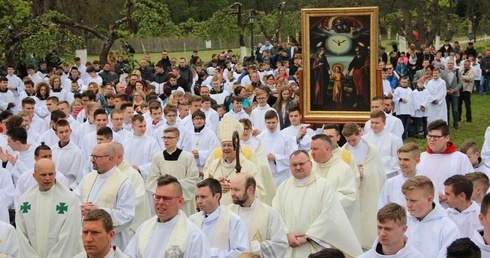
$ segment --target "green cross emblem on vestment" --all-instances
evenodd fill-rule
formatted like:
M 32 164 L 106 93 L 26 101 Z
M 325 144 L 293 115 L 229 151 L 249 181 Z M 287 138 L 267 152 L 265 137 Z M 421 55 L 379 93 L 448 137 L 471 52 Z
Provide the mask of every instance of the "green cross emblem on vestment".
M 56 206 L 56 211 L 58 211 L 58 214 L 65 214 L 63 213 L 68 211 L 68 206 L 66 206 L 66 203 L 62 202 L 60 202 L 60 204 Z
M 28 213 L 28 212 L 31 208 L 31 204 L 30 206 L 29 202 L 23 202 L 23 203 L 20 207 L 21 212 L 24 213 Z

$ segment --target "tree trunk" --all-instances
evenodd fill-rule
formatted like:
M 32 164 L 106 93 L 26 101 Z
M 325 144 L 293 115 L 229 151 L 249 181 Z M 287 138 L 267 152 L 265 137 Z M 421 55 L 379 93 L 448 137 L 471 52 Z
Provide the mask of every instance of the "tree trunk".
M 280 44 L 282 41 L 280 31 L 282 26 L 284 14 L 284 10 L 285 2 L 281 2 L 278 6 L 278 11 L 279 9 L 278 16 L 278 23 L 277 25 L 275 38 Z

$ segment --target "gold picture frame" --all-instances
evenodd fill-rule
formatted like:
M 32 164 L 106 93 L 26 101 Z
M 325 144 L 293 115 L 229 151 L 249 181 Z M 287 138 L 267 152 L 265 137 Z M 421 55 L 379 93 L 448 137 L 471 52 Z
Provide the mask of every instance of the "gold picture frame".
M 382 96 L 382 87 L 376 83 L 376 73 L 378 49 L 378 30 L 379 26 L 378 7 L 361 7 L 355 8 L 302 9 L 302 44 L 303 70 L 301 87 L 300 102 L 303 113 L 303 122 L 315 124 L 326 123 L 345 123 L 350 122 L 363 123 L 369 119 L 370 109 L 370 99 L 375 96 Z

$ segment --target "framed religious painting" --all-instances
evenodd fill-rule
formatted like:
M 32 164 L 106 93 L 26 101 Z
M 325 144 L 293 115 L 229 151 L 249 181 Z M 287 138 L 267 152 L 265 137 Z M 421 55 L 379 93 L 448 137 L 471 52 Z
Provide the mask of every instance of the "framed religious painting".
M 362 123 L 369 119 L 370 109 L 370 99 L 375 96 L 382 96 L 381 85 L 376 84 L 376 74 L 378 47 L 378 7 L 361 7 L 354 8 L 302 9 L 302 35 L 303 71 L 301 87 L 300 100 L 303 113 L 303 122 L 315 124 L 326 123 L 345 123 L 349 122 Z

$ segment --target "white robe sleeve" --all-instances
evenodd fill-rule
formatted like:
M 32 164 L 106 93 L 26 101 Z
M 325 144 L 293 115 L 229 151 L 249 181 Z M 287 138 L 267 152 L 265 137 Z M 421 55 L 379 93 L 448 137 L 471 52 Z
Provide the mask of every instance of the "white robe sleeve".
M 114 209 L 105 208 L 99 207 L 106 211 L 110 214 L 113 221 L 115 226 L 115 232 L 118 233 L 123 231 L 128 228 L 131 224 L 133 220 L 135 212 L 135 191 L 133 186 L 128 178 L 121 186 L 117 194 L 117 198 Z M 76 188 L 79 189 L 80 187 Z
M 11 176 L 9 172 L 5 169 L 4 168 L 0 168 L 0 200 L 3 200 L 6 206 L 5 208 L 9 206 L 13 203 L 14 199 L 14 193 L 15 191 Z
M 277 171 L 278 173 L 282 173 L 289 170 L 290 169 L 289 162 L 289 157 L 297 148 L 298 147 L 296 143 L 292 137 L 286 137 L 285 135 L 284 140 L 284 150 L 283 154 L 275 153 L 273 153 L 275 157 L 275 161 L 272 162 L 276 165 Z
M 17 234 L 14 227 L 7 223 L 4 223 L 0 222 L 0 239 L 3 240 L 0 244 L 0 256 L 5 254 L 7 258 L 13 257 L 14 258 L 19 258 L 20 256 L 20 252 L 18 239 Z
M 487 128 L 484 137 L 485 140 L 484 141 L 481 153 L 481 156 L 485 163 L 489 165 L 490 165 L 490 126 L 488 127 Z
M 211 257 L 214 258 L 220 258 L 237 257 L 243 252 L 250 250 L 248 235 L 248 230 L 245 224 L 241 219 L 237 219 L 238 215 L 231 217 L 230 226 L 229 239 L 228 237 L 229 245 L 229 250 L 225 250 L 221 249 L 213 248 L 210 249 Z
M 186 249 L 185 258 L 199 258 L 210 257 L 210 249 L 206 240 L 206 238 L 202 231 L 196 228 L 196 233 L 190 235 L 187 239 L 187 244 Z
M 255 241 L 251 241 L 251 251 L 258 253 L 262 255 L 262 257 L 284 257 L 287 249 L 289 245 L 288 243 L 287 236 L 283 220 L 279 213 L 275 210 L 272 207 L 269 211 L 268 226 L 269 227 L 268 231 L 267 240 L 261 241 L 262 242 Z

